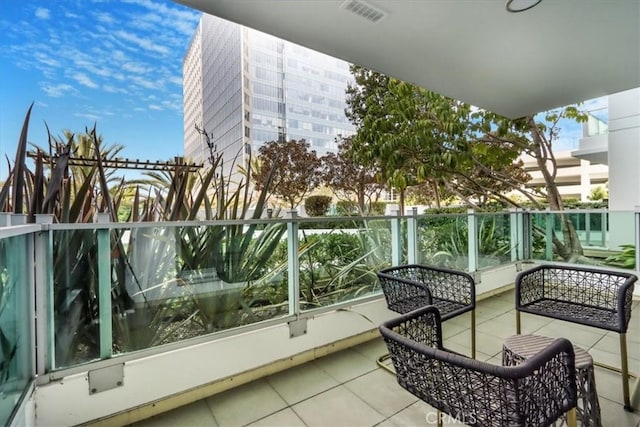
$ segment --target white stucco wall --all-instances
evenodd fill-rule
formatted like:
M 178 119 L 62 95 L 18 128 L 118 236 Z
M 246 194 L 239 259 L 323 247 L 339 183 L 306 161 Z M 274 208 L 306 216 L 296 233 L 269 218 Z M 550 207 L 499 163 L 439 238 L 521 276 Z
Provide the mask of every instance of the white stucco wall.
M 609 207 L 611 211 L 610 222 L 610 247 L 615 248 L 622 244 L 634 244 L 635 226 L 633 213 L 640 204 L 640 88 L 609 95 L 609 142 L 608 146 L 609 170 Z

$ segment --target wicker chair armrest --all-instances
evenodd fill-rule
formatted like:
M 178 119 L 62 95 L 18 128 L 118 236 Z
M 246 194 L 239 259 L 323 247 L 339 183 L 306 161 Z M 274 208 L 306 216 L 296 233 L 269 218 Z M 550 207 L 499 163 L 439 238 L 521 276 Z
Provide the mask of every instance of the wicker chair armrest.
M 394 276 L 394 275 L 385 273 L 383 269 L 382 271 L 376 272 L 380 282 L 385 296 L 389 305 L 405 299 L 412 298 L 424 298 L 429 304 L 432 300 L 432 295 L 430 289 L 421 282 L 407 278 Z
M 389 279 L 393 279 L 403 283 L 423 286 L 429 290 L 432 297 L 462 304 L 470 307 L 475 308 L 476 295 L 475 282 L 472 276 L 465 272 L 446 268 L 416 264 L 405 265 L 387 268 L 377 273 L 382 282 L 383 278 Z
M 426 306 L 413 311 L 386 321 L 380 326 L 380 330 L 384 337 L 385 330 L 397 334 L 402 338 L 428 346 L 441 349 L 443 347 L 442 340 L 442 328 L 441 317 L 438 309 L 434 306 Z
M 419 265 L 414 266 L 421 271 L 423 281 L 430 289 L 434 297 L 441 298 L 461 303 L 475 307 L 476 296 L 475 281 L 471 275 L 465 272 L 441 267 Z

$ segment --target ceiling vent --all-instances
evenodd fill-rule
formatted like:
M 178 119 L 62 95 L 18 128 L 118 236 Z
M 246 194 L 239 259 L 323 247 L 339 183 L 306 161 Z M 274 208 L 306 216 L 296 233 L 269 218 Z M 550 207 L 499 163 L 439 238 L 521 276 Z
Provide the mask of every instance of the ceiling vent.
M 386 13 L 383 11 L 361 0 L 346 0 L 340 7 L 354 13 L 371 22 L 376 23 L 386 17 Z

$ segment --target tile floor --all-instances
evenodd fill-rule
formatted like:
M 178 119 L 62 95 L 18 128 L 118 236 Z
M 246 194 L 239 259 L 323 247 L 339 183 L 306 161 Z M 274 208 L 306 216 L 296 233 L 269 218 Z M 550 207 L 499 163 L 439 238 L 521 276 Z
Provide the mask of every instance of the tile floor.
M 135 427 L 181 426 L 378 426 L 435 426 L 435 410 L 398 386 L 394 376 L 379 368 L 374 361 L 387 350 L 381 338 L 316 360 L 137 423 Z M 499 364 L 503 340 L 516 330 L 513 291 L 479 301 L 476 312 L 477 320 L 477 358 Z M 619 343 L 617 334 L 541 317 L 524 314 L 522 319 L 523 333 L 534 333 L 551 337 L 564 336 L 589 351 L 596 361 L 619 366 Z M 604 427 L 616 426 L 633 427 L 640 426 L 640 411 L 630 413 L 623 411 L 621 379 L 618 373 L 596 367 L 596 382 Z M 470 353 L 469 316 L 459 316 L 444 324 L 444 343 L 448 348 L 466 354 Z M 640 373 L 640 302 L 636 302 L 628 335 L 629 366 L 632 372 Z M 444 425 L 462 425 L 457 422 Z

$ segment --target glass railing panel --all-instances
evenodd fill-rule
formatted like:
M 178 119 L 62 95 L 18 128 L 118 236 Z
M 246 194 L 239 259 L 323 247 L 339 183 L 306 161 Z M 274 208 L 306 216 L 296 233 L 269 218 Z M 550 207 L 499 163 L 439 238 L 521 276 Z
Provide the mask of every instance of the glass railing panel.
M 300 304 L 301 310 L 309 310 L 375 294 L 380 292 L 376 271 L 391 265 L 391 219 L 368 219 L 364 218 L 352 219 L 327 219 L 320 222 L 315 221 L 301 222 L 299 226 L 299 262 Z
M 600 266 L 610 265 L 618 267 L 631 268 L 635 265 L 634 232 L 636 226 L 633 212 L 609 212 L 602 210 L 569 211 L 560 212 L 537 212 L 531 213 L 532 232 L 532 259 Z
M 445 214 L 418 216 L 417 233 L 418 263 L 451 268 L 467 271 L 469 266 L 468 249 L 468 214 Z
M 626 269 L 638 269 L 636 262 L 636 237 L 640 232 L 638 228 L 640 224 L 637 213 L 630 211 L 609 211 L 607 215 L 608 217 L 608 230 L 606 248 L 607 248 L 606 257 L 603 262 L 609 266 Z
M 288 311 L 286 224 L 244 224 L 239 222 L 225 225 L 148 227 L 128 230 L 129 236 L 121 236 L 126 257 L 113 262 L 114 270 L 118 271 L 119 283 L 114 283 L 114 287 L 122 287 L 122 279 L 129 298 L 119 310 L 114 310 L 114 349 L 118 352 L 129 352 L 217 332 L 287 315 Z
M 513 259 L 517 259 L 517 242 L 512 242 L 511 235 L 512 230 L 511 217 L 510 213 L 485 213 L 483 214 L 476 214 L 477 230 L 478 258 L 478 269 L 485 269 L 511 263 Z
M 30 271 L 29 270 L 33 255 L 28 253 L 27 235 L 22 235 L 0 239 L 0 425 L 6 425 L 15 407 L 32 379 L 33 339 L 31 324 L 32 312 L 28 297 Z
M 67 367 L 99 358 L 100 352 L 99 344 L 98 257 L 97 229 L 74 229 L 72 230 L 53 230 L 52 274 L 53 280 L 53 331 L 55 339 L 54 352 L 52 359 L 52 368 Z

